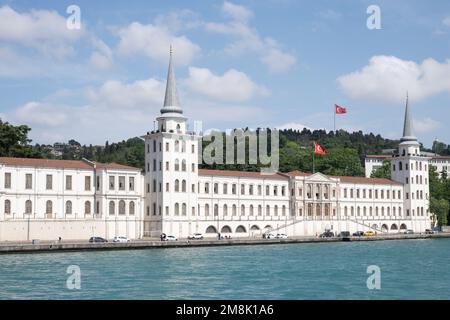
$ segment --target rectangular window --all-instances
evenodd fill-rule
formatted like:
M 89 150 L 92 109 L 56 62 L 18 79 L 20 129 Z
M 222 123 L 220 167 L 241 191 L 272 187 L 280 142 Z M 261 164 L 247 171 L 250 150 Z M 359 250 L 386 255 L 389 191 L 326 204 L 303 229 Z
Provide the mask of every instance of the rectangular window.
M 125 191 L 125 176 L 119 176 L 118 182 L 119 184 L 119 190 L 123 191 L 124 189 Z
M 129 189 L 130 191 L 134 191 L 134 186 L 135 182 L 134 177 L 129 177 Z
M 46 175 L 46 188 L 47 190 L 51 190 L 52 188 L 52 175 Z
M 97 181 L 96 184 L 97 189 L 100 189 L 100 178 L 98 175 L 96 178 Z
M 109 179 L 109 190 L 114 190 L 115 188 L 115 178 L 114 176 L 110 176 Z
M 26 179 L 25 188 L 28 189 L 32 189 L 32 174 L 26 174 Z
M 85 191 L 90 191 L 91 189 L 91 177 L 89 176 L 85 176 Z
M 195 146 L 193 143 L 191 146 L 191 153 L 195 153 Z
M 236 184 L 232 184 L 232 194 L 235 195 L 236 193 Z
M 165 149 L 168 153 L 169 149 L 169 144 L 167 141 L 165 145 Z
M 5 172 L 5 176 L 4 185 L 5 189 L 7 189 L 11 188 L 11 173 L 7 172 L 6 174 Z
M 227 194 L 228 192 L 228 185 L 225 183 L 223 186 L 223 194 Z
M 71 175 L 67 175 L 66 178 L 66 190 L 72 190 L 72 177 Z
M 169 183 L 166 183 L 166 192 L 169 192 L 170 188 L 169 190 Z

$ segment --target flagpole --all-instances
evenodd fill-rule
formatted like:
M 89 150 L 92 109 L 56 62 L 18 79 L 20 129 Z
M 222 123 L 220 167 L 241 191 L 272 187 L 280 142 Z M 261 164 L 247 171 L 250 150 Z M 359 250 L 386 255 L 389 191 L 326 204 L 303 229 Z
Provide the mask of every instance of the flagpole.
M 334 130 L 336 133 L 336 107 L 333 108 L 334 118 Z
M 314 141 L 313 156 L 313 175 L 315 172 L 315 144 L 316 144 Z

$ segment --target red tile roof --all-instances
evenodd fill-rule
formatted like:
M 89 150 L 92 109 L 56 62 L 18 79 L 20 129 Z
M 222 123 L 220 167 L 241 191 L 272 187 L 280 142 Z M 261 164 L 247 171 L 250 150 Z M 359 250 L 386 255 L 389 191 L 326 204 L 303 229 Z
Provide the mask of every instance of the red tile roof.
M 384 159 L 393 157 L 390 155 L 366 155 L 366 158 L 379 158 Z
M 251 178 L 258 178 L 262 179 L 266 178 L 271 179 L 280 179 L 285 180 L 289 178 L 284 175 L 279 173 L 271 174 L 263 174 L 259 172 L 240 171 L 234 170 L 221 170 L 203 169 L 199 169 L 199 175 L 203 175 L 204 176 L 208 175 L 215 176 L 240 177 Z
M 79 160 L 64 160 L 46 159 L 26 158 L 4 157 L 0 157 L 0 163 L 14 166 L 35 167 L 64 168 L 79 169 L 85 169 L 89 170 L 94 169 L 92 165 L 85 161 Z M 96 162 L 97 168 L 104 169 L 122 169 L 137 170 L 141 170 L 141 169 L 114 163 L 102 163 Z

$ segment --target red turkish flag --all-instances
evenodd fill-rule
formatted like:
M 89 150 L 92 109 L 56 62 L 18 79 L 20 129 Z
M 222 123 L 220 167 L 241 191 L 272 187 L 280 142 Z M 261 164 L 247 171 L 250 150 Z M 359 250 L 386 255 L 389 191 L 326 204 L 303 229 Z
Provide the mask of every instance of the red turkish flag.
M 314 143 L 314 153 L 316 154 L 325 155 L 326 153 L 326 152 L 325 148 L 321 145 L 317 143 Z
M 335 110 L 336 114 L 343 114 L 347 113 L 347 112 L 346 108 L 340 106 L 336 104 L 335 105 Z

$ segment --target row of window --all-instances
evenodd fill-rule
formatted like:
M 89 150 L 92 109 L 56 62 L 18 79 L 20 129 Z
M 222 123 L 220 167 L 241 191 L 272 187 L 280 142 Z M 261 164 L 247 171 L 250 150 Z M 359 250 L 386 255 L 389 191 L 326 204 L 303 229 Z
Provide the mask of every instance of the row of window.
M 381 190 L 375 189 L 376 190 L 368 189 L 369 190 L 363 189 L 355 189 L 349 188 L 351 189 L 344 188 L 344 198 L 348 198 L 352 199 L 356 196 L 357 199 L 361 198 L 366 199 L 364 198 L 373 199 L 371 198 L 378 199 L 392 199 L 390 198 L 395 199 L 401 200 L 402 196 L 402 194 L 401 190 L 389 190 L 379 189 Z
M 183 140 L 183 141 L 175 140 L 174 145 L 174 151 L 177 152 L 186 152 L 186 141 Z M 152 140 L 154 141 L 148 143 L 147 146 L 147 153 L 150 153 L 151 145 L 152 145 L 153 152 L 157 152 L 157 144 L 156 140 Z M 168 152 L 170 151 L 170 143 L 166 141 L 165 146 L 165 151 Z M 194 154 L 195 152 L 195 144 L 191 144 L 191 153 Z M 159 152 L 163 151 L 162 150 L 162 144 L 163 143 L 159 142 L 158 147 Z
M 413 161 L 410 166 L 409 163 L 405 163 L 404 166 L 402 161 L 401 160 L 398 164 L 398 170 L 400 171 L 404 170 L 408 171 L 407 170 L 415 171 L 413 170 L 420 171 L 427 171 L 427 164 L 422 164 L 422 162 L 417 161 L 414 163 Z M 397 169 L 395 164 L 392 165 L 392 170 L 395 171 Z
M 244 204 L 240 206 L 240 210 L 238 213 L 238 207 L 234 204 L 229 207 L 226 203 L 222 207 L 222 212 L 223 216 L 228 216 L 229 214 L 232 216 L 246 216 L 247 213 L 250 216 L 254 216 L 256 213 L 259 217 L 263 215 L 270 216 L 273 208 L 273 215 L 277 216 L 281 214 L 281 216 L 286 216 L 287 212 L 287 208 L 284 204 L 280 207 L 276 205 L 272 207 L 268 205 L 265 208 L 264 214 L 263 212 L 263 205 L 258 205 L 257 209 L 252 205 L 249 206 L 247 212 L 247 208 Z M 187 207 L 186 203 L 178 204 L 180 203 L 174 203 L 174 216 L 187 216 Z M 162 215 L 161 209 L 162 210 L 161 206 L 158 206 L 158 212 L 156 207 L 156 203 L 152 203 L 152 215 Z M 205 216 L 210 216 L 210 208 L 209 204 L 205 204 L 203 212 Z M 215 204 L 212 212 L 214 216 L 219 216 L 219 205 Z M 169 206 L 165 206 L 165 215 L 170 215 L 170 211 Z M 196 215 L 196 209 L 194 205 L 191 209 L 191 215 L 194 216 Z M 198 215 L 201 215 L 200 205 L 198 205 Z M 150 207 L 147 207 L 147 215 L 150 215 Z
M 25 189 L 33 189 L 33 174 L 29 173 L 25 173 Z M 11 172 L 6 172 L 4 176 L 4 189 L 11 189 L 12 186 L 11 181 Z M 46 190 L 53 190 L 53 174 L 47 174 L 45 184 Z M 73 185 L 72 182 L 72 175 L 65 175 L 65 190 L 72 190 Z M 91 191 L 91 176 L 84 176 L 84 187 L 85 191 Z
M 180 163 L 180 159 L 175 159 L 174 166 L 174 170 L 178 172 L 179 171 L 186 172 L 187 170 L 186 160 L 184 158 Z M 159 171 L 157 170 L 162 171 L 162 164 L 161 160 L 158 167 L 157 164 L 157 160 L 153 158 L 152 164 L 152 168 L 150 168 L 150 162 L 147 162 L 147 172 L 154 171 L 152 172 Z M 165 171 L 169 171 L 170 169 L 170 162 L 166 160 L 165 165 Z M 196 170 L 196 165 L 195 163 L 191 163 L 191 172 L 195 172 Z
M 405 179 L 405 183 L 407 184 L 411 183 L 412 184 L 423 184 L 423 181 L 425 181 L 425 185 L 429 184 L 428 183 L 428 179 L 426 178 L 423 179 L 423 177 L 418 175 L 417 174 L 414 181 L 414 177 L 411 177 L 409 180 L 409 177 L 406 177 Z
M 25 173 L 25 189 L 33 189 L 33 175 L 30 173 Z M 73 190 L 73 179 L 72 175 L 65 175 L 65 190 Z M 11 189 L 11 173 L 6 171 L 4 178 L 4 185 L 5 189 Z M 53 174 L 46 174 L 46 190 L 53 190 Z M 126 184 L 126 176 L 118 176 L 118 190 L 125 190 Z M 91 191 L 91 176 L 84 176 L 84 191 Z M 116 182 L 116 176 L 109 176 L 109 190 L 115 190 Z M 128 177 L 128 187 L 129 191 L 134 191 L 135 187 L 135 182 L 134 177 Z M 101 188 L 100 187 L 100 177 L 97 176 L 97 189 Z
M 244 184 L 240 184 L 240 195 L 255 195 L 262 196 L 263 185 L 258 185 L 256 186 L 252 184 L 248 185 Z M 265 195 L 268 196 L 272 195 L 277 197 L 278 195 L 285 196 L 286 194 L 286 186 L 281 186 L 275 185 L 271 186 L 266 184 L 265 189 Z M 222 183 L 222 194 L 228 194 L 229 190 L 229 183 Z M 232 182 L 231 187 L 231 194 L 235 195 L 237 194 L 238 184 Z M 214 183 L 212 190 L 213 194 L 219 194 L 219 183 Z M 205 194 L 210 194 L 210 183 L 206 182 L 203 189 Z M 199 191 L 200 189 L 200 183 L 199 185 Z
M 33 210 L 33 205 L 31 200 L 25 200 L 25 214 L 32 214 Z M 46 200 L 46 208 L 45 212 L 48 216 L 53 214 L 53 202 L 50 200 Z M 119 209 L 118 211 L 119 215 L 126 215 L 126 206 L 125 201 L 121 200 L 119 202 Z M 4 203 L 4 214 L 11 214 L 11 200 L 7 199 Z M 72 201 L 68 200 L 65 204 L 65 214 L 69 214 L 69 215 L 73 213 L 72 207 Z M 90 201 L 85 201 L 84 206 L 84 214 L 91 214 L 92 206 Z M 116 211 L 115 206 L 116 206 L 114 201 L 109 201 L 109 214 L 114 216 Z M 135 215 L 135 205 L 134 201 L 130 201 L 129 206 L 129 215 Z M 96 208 L 96 212 L 99 213 L 99 203 L 97 200 Z

